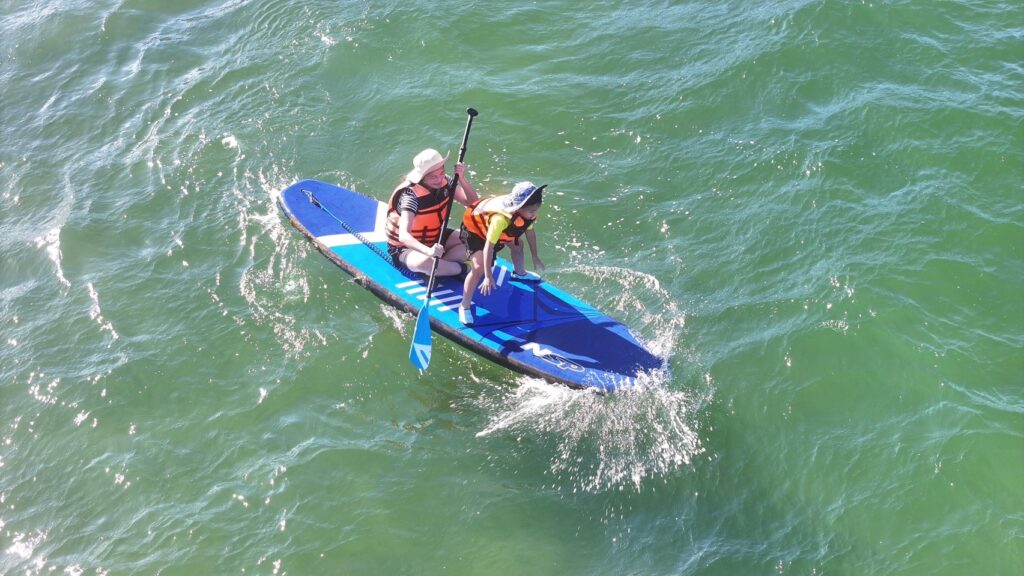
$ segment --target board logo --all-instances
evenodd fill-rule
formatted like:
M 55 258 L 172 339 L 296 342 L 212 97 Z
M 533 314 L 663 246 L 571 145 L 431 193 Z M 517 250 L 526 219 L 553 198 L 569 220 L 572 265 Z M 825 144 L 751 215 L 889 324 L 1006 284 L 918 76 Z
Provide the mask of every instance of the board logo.
M 577 372 L 583 372 L 584 368 L 581 366 L 547 348 L 541 348 L 537 343 L 531 342 L 521 347 L 533 353 L 533 355 L 546 361 L 556 366 L 560 369 Z

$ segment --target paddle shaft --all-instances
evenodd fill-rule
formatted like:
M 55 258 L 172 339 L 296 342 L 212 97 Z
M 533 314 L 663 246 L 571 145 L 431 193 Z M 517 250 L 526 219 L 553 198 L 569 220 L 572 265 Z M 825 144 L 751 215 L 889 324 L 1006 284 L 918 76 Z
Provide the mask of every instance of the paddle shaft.
M 449 189 L 448 207 L 441 226 L 441 231 L 442 237 L 448 225 L 450 218 L 454 201 L 454 196 L 459 183 L 459 175 L 456 171 L 448 187 Z M 458 163 L 462 163 L 465 155 L 468 139 L 472 125 L 473 120 L 478 113 L 473 107 L 467 108 L 467 121 L 458 156 Z M 431 272 L 428 281 L 424 307 L 427 307 L 434 287 L 436 271 L 439 263 L 439 259 L 435 257 L 432 262 Z

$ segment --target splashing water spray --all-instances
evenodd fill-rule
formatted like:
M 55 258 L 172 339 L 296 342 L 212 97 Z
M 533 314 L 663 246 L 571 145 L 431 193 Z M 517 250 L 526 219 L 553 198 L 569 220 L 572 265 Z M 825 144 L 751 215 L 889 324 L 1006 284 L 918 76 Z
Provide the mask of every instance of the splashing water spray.
M 482 408 L 491 415 L 478 437 L 510 436 L 537 439 L 539 446 L 553 446 L 549 457 L 549 472 L 575 491 L 601 492 L 631 487 L 639 492 L 650 479 L 666 477 L 704 452 L 699 438 L 697 416 L 702 407 L 711 399 L 711 382 L 709 374 L 695 379 L 701 384 L 692 390 L 674 390 L 672 384 L 691 379 L 688 375 L 672 376 L 666 370 L 642 377 L 639 386 L 606 395 L 552 385 L 536 378 L 520 377 L 515 388 L 499 388 L 498 396 L 481 399 Z M 582 266 L 571 269 L 597 281 L 599 296 L 610 300 L 613 307 L 625 315 L 640 314 L 640 321 L 630 323 L 658 336 L 647 345 L 662 358 L 671 358 L 675 342 L 685 323 L 685 317 L 653 276 L 626 269 L 600 266 Z M 653 297 L 661 301 L 655 306 L 640 299 Z

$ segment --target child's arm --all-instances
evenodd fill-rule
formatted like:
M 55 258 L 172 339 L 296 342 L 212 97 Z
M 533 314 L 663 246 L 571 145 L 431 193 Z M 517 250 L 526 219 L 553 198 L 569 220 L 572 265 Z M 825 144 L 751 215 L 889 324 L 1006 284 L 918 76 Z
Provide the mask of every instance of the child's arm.
M 536 234 L 531 226 L 525 233 L 530 249 L 531 255 L 533 262 L 533 266 L 535 270 L 544 270 L 545 266 L 539 257 L 537 245 Z
M 492 264 L 494 256 L 496 244 L 501 234 L 509 224 L 509 220 L 499 215 L 493 215 L 489 221 L 485 245 L 483 251 L 483 257 L 484 279 L 480 286 L 480 292 L 484 295 L 488 295 L 492 290 L 494 286 Z
M 494 288 L 493 272 L 491 264 L 495 249 L 495 244 L 488 242 L 484 245 L 483 256 L 484 279 L 480 286 L 480 293 L 487 296 Z

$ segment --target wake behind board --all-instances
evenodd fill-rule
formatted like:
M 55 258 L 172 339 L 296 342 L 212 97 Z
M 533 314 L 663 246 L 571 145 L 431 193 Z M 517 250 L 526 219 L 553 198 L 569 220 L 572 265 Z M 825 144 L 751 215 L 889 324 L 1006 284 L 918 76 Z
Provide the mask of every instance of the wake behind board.
M 467 326 L 460 323 L 457 311 L 464 290 L 461 279 L 438 277 L 430 303 L 431 329 L 462 346 L 510 369 L 574 387 L 608 390 L 634 385 L 639 375 L 661 368 L 664 362 L 640 344 L 626 326 L 549 283 L 513 280 L 511 264 L 499 258 L 493 273 L 497 287 L 486 297 L 477 292 L 474 297 L 475 324 Z M 415 316 L 422 307 L 427 289 L 427 278 L 390 262 L 385 233 L 386 204 L 356 192 L 316 180 L 303 180 L 283 190 L 280 201 L 292 224 L 310 238 L 322 253 L 355 278 L 357 282 L 388 303 Z

